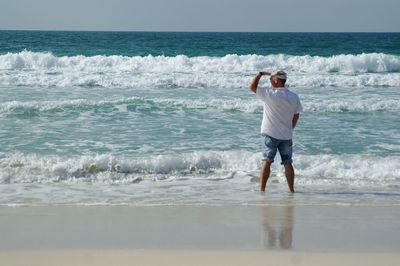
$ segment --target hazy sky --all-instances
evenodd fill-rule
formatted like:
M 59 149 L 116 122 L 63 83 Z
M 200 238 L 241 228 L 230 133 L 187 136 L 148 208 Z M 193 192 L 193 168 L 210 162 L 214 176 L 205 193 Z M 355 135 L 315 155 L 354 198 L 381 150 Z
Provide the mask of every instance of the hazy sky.
M 400 0 L 381 0 L 377 1 L 367 0 L 0 0 L 0 29 L 70 30 L 112 30 L 137 31 L 285 31 L 400 31 Z

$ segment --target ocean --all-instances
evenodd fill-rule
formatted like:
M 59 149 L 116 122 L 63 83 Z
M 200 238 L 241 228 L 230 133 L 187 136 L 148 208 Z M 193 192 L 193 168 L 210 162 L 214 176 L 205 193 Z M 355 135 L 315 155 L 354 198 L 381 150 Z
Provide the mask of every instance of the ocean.
M 41 31 L 0 31 L 0 205 L 15 206 L 26 205 L 248 205 L 273 204 L 400 205 L 400 33 L 208 33 L 170 32 L 63 32 Z M 289 194 L 278 155 L 265 194 L 258 192 L 262 142 L 260 131 L 262 105 L 248 88 L 251 80 L 259 70 L 271 71 L 283 68 L 288 74 L 287 87 L 299 95 L 304 108 L 294 134 L 295 195 Z M 261 85 L 268 86 L 268 78 L 262 78 Z

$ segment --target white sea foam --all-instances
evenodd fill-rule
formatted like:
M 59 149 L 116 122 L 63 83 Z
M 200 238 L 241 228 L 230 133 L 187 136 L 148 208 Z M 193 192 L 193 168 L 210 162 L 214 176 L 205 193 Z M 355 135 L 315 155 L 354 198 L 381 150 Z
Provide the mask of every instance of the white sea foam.
M 254 99 L 242 99 L 238 98 L 224 99 L 198 99 L 194 100 L 186 99 L 178 99 L 168 98 L 164 99 L 137 97 L 129 97 L 112 100 L 89 100 L 81 99 L 53 101 L 29 101 L 25 102 L 19 101 L 12 101 L 0 103 L 0 115 L 6 115 L 30 113 L 63 112 L 73 112 L 77 110 L 87 111 L 96 110 L 103 107 L 112 108 L 117 112 L 129 112 L 127 107 L 132 106 L 142 106 L 157 107 L 157 110 L 163 109 L 171 111 L 192 110 L 212 110 L 229 112 L 262 113 L 262 105 Z M 400 100 L 392 99 L 360 99 L 354 98 L 345 100 L 325 99 L 303 99 L 303 104 L 305 112 L 330 112 L 334 113 L 351 112 L 375 112 L 379 111 L 400 112 Z M 133 108 L 135 111 L 140 112 L 141 108 Z M 106 112 L 111 112 L 108 108 Z
M 254 73 L 260 70 L 285 69 L 289 74 L 290 78 L 288 82 L 290 86 L 299 87 L 339 86 L 354 87 L 385 86 L 400 87 L 400 56 L 376 53 L 353 55 L 340 55 L 328 57 L 312 56 L 270 55 L 265 56 L 257 55 L 227 55 L 223 57 L 209 57 L 205 56 L 191 57 L 180 55 L 174 57 L 158 56 L 100 56 L 67 56 L 57 57 L 50 53 L 23 51 L 19 53 L 10 53 L 0 56 L 0 85 L 49 86 L 100 86 L 108 88 L 119 87 L 139 88 L 150 87 L 206 87 L 237 88 L 246 87 Z
M 113 100 L 101 100 L 97 101 L 93 100 L 78 99 L 72 100 L 50 101 L 30 101 L 26 102 L 16 101 L 12 101 L 0 103 L 0 115 L 21 114 L 28 112 L 65 112 L 78 110 L 80 109 L 88 111 L 103 107 L 113 107 L 117 112 L 127 111 L 129 106 L 137 106 L 141 107 L 146 106 L 152 107 L 157 107 L 157 110 L 162 109 L 168 109 L 169 111 L 190 110 L 194 109 L 221 110 L 229 112 L 242 112 L 251 113 L 260 112 L 262 107 L 258 102 L 254 101 L 238 99 L 231 99 L 227 100 L 223 99 L 199 100 L 177 99 L 161 99 L 137 97 L 129 97 Z M 140 112 L 140 107 L 138 111 Z
M 385 111 L 396 112 L 400 111 L 400 100 L 390 99 L 365 99 L 363 100 L 357 99 L 335 100 L 329 99 L 331 100 L 321 100 L 309 102 L 305 100 L 304 107 L 305 112 L 331 112 L 335 113 L 350 112 L 362 112 L 360 113 L 370 112 Z
M 67 158 L 57 156 L 17 155 L 0 158 L 0 183 L 43 183 L 47 184 L 64 182 L 73 184 L 82 182 L 111 184 L 128 183 L 135 183 L 143 181 L 156 181 L 180 179 L 195 180 L 199 178 L 217 180 L 223 180 L 232 178 L 241 180 L 245 182 L 251 182 L 253 176 L 258 176 L 259 160 L 259 153 L 241 151 L 209 152 L 204 151 L 175 155 L 163 155 L 137 158 L 107 155 L 82 156 Z M 396 156 L 381 157 L 368 155 L 296 155 L 295 160 L 295 166 L 298 177 L 295 181 L 300 185 L 335 186 L 354 187 L 352 188 L 366 187 L 385 188 L 397 185 L 400 180 L 400 157 Z M 273 170 L 276 180 L 285 181 L 282 171 L 277 164 L 273 164 Z
M 260 158 L 259 153 L 240 151 L 218 152 L 204 151 L 183 154 L 142 157 L 141 158 L 106 155 L 82 156 L 70 157 L 27 155 L 16 154 L 11 156 L 3 156 L 0 160 L 0 205 L 42 205 L 55 204 L 102 205 L 127 204 L 131 205 L 234 204 L 287 204 L 286 183 L 282 167 L 277 163 L 273 165 L 268 187 L 271 192 L 264 196 L 257 193 Z M 363 155 L 313 155 L 296 155 L 295 159 L 296 179 L 296 188 L 300 192 L 291 200 L 292 204 L 398 204 L 400 193 L 398 193 L 400 177 L 400 158 L 395 156 L 382 157 Z
M 34 155 L 29 156 L 17 155 L 0 159 L 0 183 L 29 183 L 36 182 L 40 183 L 65 182 L 100 182 L 113 183 L 137 181 L 144 177 L 151 177 L 151 179 L 159 180 L 163 179 L 167 176 L 179 176 L 183 177 L 188 175 L 195 176 L 200 175 L 213 176 L 215 172 L 220 172 L 226 170 L 233 171 L 238 168 L 232 164 L 241 160 L 241 154 L 232 152 L 221 153 L 215 152 L 193 152 L 195 153 L 176 155 L 164 155 L 140 158 L 116 157 L 109 155 L 81 156 L 74 158 L 64 158 L 56 156 L 41 157 Z M 250 165 L 240 164 L 245 167 L 241 170 L 249 170 Z M 246 163 L 254 164 L 254 160 Z M 227 163 L 232 166 L 226 166 Z
M 357 187 L 373 186 L 374 187 L 382 187 L 395 186 L 400 180 L 400 157 L 396 156 L 380 157 L 369 155 L 345 155 L 341 156 L 333 155 L 329 155 L 307 156 L 303 155 L 296 158 L 296 163 L 297 173 L 303 177 L 298 180 L 299 184 L 307 184 L 339 185 Z

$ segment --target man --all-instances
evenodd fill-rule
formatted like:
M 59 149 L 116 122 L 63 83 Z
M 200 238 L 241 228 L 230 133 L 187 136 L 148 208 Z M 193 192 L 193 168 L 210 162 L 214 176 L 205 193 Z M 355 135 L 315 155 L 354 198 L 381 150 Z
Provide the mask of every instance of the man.
M 250 90 L 254 92 L 263 103 L 263 117 L 261 127 L 261 133 L 264 139 L 263 162 L 260 172 L 260 191 L 265 191 L 266 184 L 270 174 L 270 167 L 274 160 L 276 154 L 278 149 L 282 160 L 281 164 L 284 165 L 287 182 L 290 191 L 294 193 L 294 170 L 292 164 L 292 141 L 293 131 L 298 121 L 300 112 L 302 112 L 302 106 L 299 97 L 294 93 L 285 88 L 287 76 L 284 71 L 276 71 L 271 73 L 267 72 L 259 72 L 254 78 L 250 86 Z M 258 86 L 261 76 L 269 75 L 272 88 L 263 88 Z

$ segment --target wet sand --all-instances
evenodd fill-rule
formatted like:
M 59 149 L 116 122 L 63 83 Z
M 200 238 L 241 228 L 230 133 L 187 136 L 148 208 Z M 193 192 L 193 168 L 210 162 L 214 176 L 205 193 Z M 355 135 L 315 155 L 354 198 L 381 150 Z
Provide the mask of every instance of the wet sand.
M 355 265 L 400 265 L 400 206 L 301 206 L 283 205 L 281 206 L 151 206 L 147 207 L 119 206 L 55 206 L 33 207 L 0 207 L 0 260 L 10 265 L 129 265 L 135 260 L 135 265 L 255 265 L 269 261 L 287 265 L 303 264 L 308 265 L 336 265 L 340 264 Z

